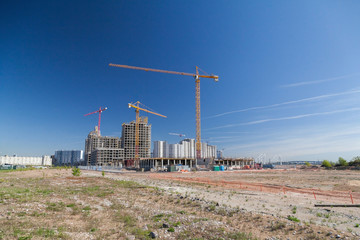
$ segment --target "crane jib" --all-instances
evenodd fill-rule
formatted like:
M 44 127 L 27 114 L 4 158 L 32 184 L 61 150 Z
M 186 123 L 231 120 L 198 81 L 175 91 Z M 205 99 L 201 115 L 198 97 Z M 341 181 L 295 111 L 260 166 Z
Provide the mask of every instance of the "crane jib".
M 164 70 L 148 68 L 139 67 L 126 65 L 114 64 L 110 63 L 109 66 L 124 68 L 133 69 L 139 70 L 156 72 L 173 74 L 180 75 L 191 76 L 195 77 L 197 76 L 200 78 L 207 78 L 218 79 L 218 76 L 200 75 L 195 74 L 191 73 L 180 72 Z

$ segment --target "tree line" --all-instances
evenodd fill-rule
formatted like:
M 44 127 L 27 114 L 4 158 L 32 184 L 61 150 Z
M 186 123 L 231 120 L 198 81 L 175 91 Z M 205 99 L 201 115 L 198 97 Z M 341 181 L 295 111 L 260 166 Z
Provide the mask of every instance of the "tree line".
M 350 166 L 360 167 L 360 156 L 356 156 L 358 157 L 354 157 L 351 161 L 347 162 L 348 161 L 341 157 L 340 156 L 337 162 L 331 162 L 327 160 L 323 160 L 322 165 L 322 167 L 328 168 L 337 167 L 352 167 Z

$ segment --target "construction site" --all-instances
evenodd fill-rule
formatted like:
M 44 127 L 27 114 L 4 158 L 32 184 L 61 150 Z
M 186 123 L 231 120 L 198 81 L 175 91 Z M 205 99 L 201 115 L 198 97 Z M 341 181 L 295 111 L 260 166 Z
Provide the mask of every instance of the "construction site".
M 119 0 L 111 1 L 1 1 L 0 76 L 0 240 L 281 240 L 360 240 L 360 26 L 360 0 L 250 1 Z
M 167 116 L 152 111 L 143 104 L 138 101 L 134 103 L 128 103 L 128 107 L 135 110 L 136 116 L 135 121 L 122 124 L 122 132 L 121 137 L 115 137 L 101 136 L 101 114 L 109 108 L 100 107 L 99 110 L 83 115 L 99 114 L 98 124 L 94 131 L 90 132 L 85 142 L 85 165 L 90 166 L 110 166 L 149 171 L 176 171 L 209 170 L 220 171 L 238 169 L 250 169 L 255 167 L 254 159 L 250 158 L 230 158 L 224 159 L 222 154 L 218 154 L 216 146 L 201 141 L 200 93 L 200 78 L 209 78 L 218 81 L 219 76 L 213 75 L 203 75 L 199 74 L 199 68 L 196 66 L 196 74 L 187 73 L 145 68 L 114 64 L 109 64 L 109 66 L 116 67 L 180 75 L 195 77 L 195 87 L 196 99 L 195 104 L 196 116 L 195 120 L 196 124 L 196 139 L 186 138 L 175 144 L 169 144 L 164 141 L 155 141 L 153 151 L 151 148 L 151 133 L 152 127 L 148 121 L 148 117 L 144 117 L 140 116 L 140 112 L 145 112 L 160 117 L 167 118 Z M 169 133 L 181 136 L 185 136 L 183 134 Z
M 293 168 L 286 166 L 282 169 L 264 169 L 265 165 L 255 162 L 254 158 L 248 157 L 235 158 L 225 157 L 217 147 L 201 140 L 200 96 L 199 77 L 206 77 L 218 80 L 217 76 L 199 75 L 197 67 L 196 74 L 187 75 L 195 77 L 196 89 L 196 139 L 185 138 L 185 134 L 170 133 L 181 137 L 178 143 L 171 143 L 161 140 L 154 141 L 152 149 L 152 131 L 160 127 L 151 125 L 148 117 L 140 116 L 140 111 L 164 118 L 168 116 L 157 113 L 138 101 L 134 103 L 128 103 L 128 109 L 135 109 L 135 120 L 121 125 L 122 131 L 119 137 L 101 135 L 101 114 L 109 108 L 101 108 L 84 116 L 98 114 L 98 125 L 86 137 L 83 163 L 73 168 L 52 168 L 20 172 L 9 168 L 0 173 L 2 188 L 0 192 L 1 199 L 0 213 L 0 239 L 25 239 L 50 237 L 54 239 L 240 239 L 248 240 L 259 239 L 273 240 L 284 239 L 360 239 L 359 225 L 360 221 L 360 177 L 355 166 L 334 171 L 309 163 Z M 74 156 L 80 159 L 81 151 L 56 151 L 59 156 Z M 183 75 L 187 74 L 175 72 L 118 65 L 113 66 Z M 79 162 L 67 159 L 64 163 Z

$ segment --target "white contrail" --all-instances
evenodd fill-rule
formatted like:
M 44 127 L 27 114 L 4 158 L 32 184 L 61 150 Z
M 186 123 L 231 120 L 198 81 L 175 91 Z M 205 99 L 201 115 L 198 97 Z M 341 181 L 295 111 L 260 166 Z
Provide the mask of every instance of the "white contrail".
M 322 99 L 327 98 L 344 95 L 352 94 L 356 93 L 360 93 L 360 90 L 350 90 L 352 91 L 347 91 L 338 93 L 328 94 L 312 97 L 296 100 L 279 103 L 270 105 L 254 107 L 237 110 L 226 112 L 218 114 L 204 118 L 205 119 L 214 118 L 230 114 L 236 113 L 243 112 L 260 109 L 264 109 L 276 107 L 286 105 L 304 102 L 307 102 Z
M 307 81 L 290 84 L 280 86 L 282 87 L 296 87 L 306 85 L 308 85 L 320 83 L 332 81 L 342 79 L 353 76 L 359 75 L 359 73 L 355 73 L 355 74 L 346 75 L 330 78 L 318 80 L 312 81 Z
M 360 109 L 360 108 L 347 108 L 349 109 L 345 109 L 333 111 L 324 112 L 305 114 L 287 117 L 277 118 L 273 118 L 260 120 L 247 122 L 243 123 L 235 124 L 230 124 L 208 129 L 209 130 L 224 128 L 239 126 L 250 125 L 258 124 L 267 122 L 276 121 L 288 120 L 297 119 L 308 117 L 316 116 L 327 115 L 333 114 L 346 112 L 359 111 Z

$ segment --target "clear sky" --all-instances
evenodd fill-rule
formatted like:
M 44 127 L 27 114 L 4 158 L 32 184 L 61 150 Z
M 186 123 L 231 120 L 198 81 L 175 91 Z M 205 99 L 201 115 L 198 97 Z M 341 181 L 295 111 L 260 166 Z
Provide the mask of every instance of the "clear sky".
M 114 63 L 194 73 L 196 65 L 205 71 L 221 76 L 218 83 L 208 79 L 201 79 L 202 139 L 224 150 L 225 156 L 241 156 L 279 160 L 327 160 L 336 161 L 339 155 L 349 160 L 360 153 L 360 1 L 313 0 L 305 1 L 211 1 L 207 0 L 201 1 L 118 1 L 0 1 L 0 154 L 31 156 L 49 155 L 60 149 L 84 149 L 85 138 L 97 123 L 97 115 L 84 117 L 84 114 L 97 110 L 100 106 L 110 108 L 102 114 L 102 135 L 121 136 L 121 123 L 135 120 L 135 111 L 127 108 L 127 103 L 139 101 L 159 113 L 166 115 L 167 119 L 146 113 L 152 126 L 152 140 L 166 140 L 171 143 L 177 143 L 181 138 L 167 134 L 171 132 L 186 134 L 186 137 L 195 138 L 195 82 L 191 77 L 109 67 L 108 63 Z

